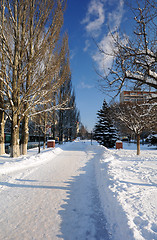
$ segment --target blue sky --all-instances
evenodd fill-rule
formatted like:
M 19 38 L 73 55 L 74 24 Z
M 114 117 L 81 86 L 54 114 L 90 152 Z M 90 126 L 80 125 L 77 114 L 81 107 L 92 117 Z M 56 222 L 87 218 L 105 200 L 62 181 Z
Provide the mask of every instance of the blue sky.
M 124 4 L 123 0 L 67 0 L 67 8 L 64 17 L 64 29 L 67 30 L 69 37 L 70 59 L 72 78 L 72 83 L 75 90 L 76 98 L 76 104 L 80 112 L 81 121 L 87 128 L 90 132 L 92 130 L 97 119 L 96 114 L 97 112 L 102 106 L 104 98 L 108 101 L 110 100 L 108 96 L 101 91 L 98 83 L 99 77 L 95 72 L 95 68 L 101 71 L 105 65 L 106 67 L 111 63 L 112 59 L 108 59 L 104 60 L 98 52 L 96 45 L 93 40 L 94 38 L 97 43 L 101 43 L 104 49 L 110 49 L 110 37 L 108 34 L 108 23 L 112 31 L 117 27 L 124 26 L 128 20 L 126 16 L 126 11 L 124 11 Z

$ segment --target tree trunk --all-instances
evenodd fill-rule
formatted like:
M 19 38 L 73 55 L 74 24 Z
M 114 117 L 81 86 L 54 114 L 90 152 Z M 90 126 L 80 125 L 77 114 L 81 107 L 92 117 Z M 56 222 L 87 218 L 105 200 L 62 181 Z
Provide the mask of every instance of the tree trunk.
M 51 127 L 52 131 L 52 135 L 54 140 L 56 139 L 56 112 L 55 108 L 52 112 L 52 125 L 54 126 Z M 53 106 L 56 106 L 56 95 L 54 92 L 53 97 Z
M 0 111 L 0 155 L 5 154 L 5 149 L 4 134 L 4 112 L 2 111 Z
M 13 35 L 15 40 L 14 51 L 14 59 L 12 67 L 12 102 L 11 106 L 12 116 L 11 137 L 11 143 L 10 156 L 13 157 L 17 157 L 20 155 L 19 146 L 19 124 L 18 126 L 19 120 L 18 116 L 19 117 L 18 113 L 20 96 L 19 94 L 20 92 L 20 79 L 18 70 L 19 62 L 19 44 L 20 24 L 20 17 L 18 20 L 18 14 L 20 14 L 18 10 L 18 4 L 17 0 L 16 0 L 13 7 L 14 15 L 15 22 L 14 33 Z
M 63 114 L 61 110 L 60 109 L 59 116 L 59 144 L 62 144 L 63 142 Z
M 32 12 L 33 6 L 33 0 L 32 2 L 30 1 L 31 10 L 30 11 L 30 17 L 29 22 L 30 26 L 29 41 L 30 41 L 29 46 L 29 53 L 27 57 L 28 65 L 27 74 L 26 87 L 26 91 L 30 88 L 31 78 L 31 74 L 32 60 L 33 50 L 32 45 L 33 21 L 33 16 Z M 22 129 L 21 146 L 21 154 L 23 155 L 27 155 L 27 150 L 29 135 L 29 131 L 28 122 L 29 124 L 28 112 L 24 117 L 22 124 Z M 24 39 L 26 28 L 25 21 L 26 23 L 26 15 L 22 16 L 24 17 L 22 27 L 22 45 L 24 45 L 24 43 L 25 39 Z M 29 106 L 28 101 L 27 102 L 24 107 L 24 108 L 26 112 Z M 26 5 L 24 5 L 24 13 L 26 13 Z M 22 53 L 23 52 L 19 53 L 22 54 Z
M 13 116 L 12 122 L 11 137 L 11 143 L 10 156 L 14 158 L 14 157 L 18 157 L 20 156 L 19 145 L 19 127 L 17 123 L 17 119 L 18 115 L 14 113 Z
M 29 129 L 28 125 L 29 121 L 28 116 L 25 116 L 22 123 L 22 129 L 21 144 L 21 154 L 23 155 L 27 155 L 27 150 L 29 135 Z
M 72 138 L 72 128 L 70 128 L 69 131 L 69 139 L 71 142 Z
M 5 148 L 4 133 L 4 129 L 5 125 L 4 120 L 4 111 L 2 110 L 0 110 L 0 155 L 4 154 L 5 152 Z M 4 14 L 5 9 L 4 2 L 5 1 L 1 1 L 1 34 L 3 33 L 4 29 L 4 19 L 5 21 Z M 2 52 L 1 65 L 2 74 L 1 72 L 1 78 L 4 79 L 4 69 L 5 71 L 4 64 L 4 56 L 5 58 L 3 51 L 4 47 L 4 43 L 3 40 L 1 44 L 2 48 Z M 0 92 L 0 108 L 3 109 L 4 109 L 4 97 L 2 93 L 3 92 Z M 4 80 L 0 80 L 0 91 L 2 91 L 3 91 L 4 86 L 3 81 Z
M 46 147 L 46 134 L 44 130 L 44 140 L 43 149 L 47 148 Z
M 52 134 L 54 141 L 56 138 L 56 127 L 57 126 L 53 125 L 52 130 Z
M 47 112 L 45 112 L 44 115 L 44 140 L 43 149 L 45 149 L 46 145 L 46 132 L 47 128 L 46 130 L 47 122 Z
M 137 134 L 137 155 L 140 155 L 140 134 Z

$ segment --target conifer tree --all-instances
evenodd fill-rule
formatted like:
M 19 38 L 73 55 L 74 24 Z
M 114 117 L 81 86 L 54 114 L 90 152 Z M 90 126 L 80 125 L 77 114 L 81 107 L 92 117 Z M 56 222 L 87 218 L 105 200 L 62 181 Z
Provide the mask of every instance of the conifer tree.
M 117 139 L 116 128 L 115 130 L 111 115 L 110 109 L 105 100 L 104 100 L 103 104 L 102 109 L 99 110 L 97 114 L 98 118 L 98 121 L 95 126 L 94 133 L 94 139 L 95 139 L 102 145 L 106 147 L 110 148 L 114 147 L 116 139 Z

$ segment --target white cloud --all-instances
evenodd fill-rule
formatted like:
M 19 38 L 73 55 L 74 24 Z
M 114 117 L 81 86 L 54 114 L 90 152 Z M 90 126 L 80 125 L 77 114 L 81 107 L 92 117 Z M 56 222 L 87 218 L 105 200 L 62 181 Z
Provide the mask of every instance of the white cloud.
M 116 31 L 120 26 L 123 14 L 123 10 L 124 0 L 120 0 L 119 3 L 118 7 L 108 14 L 108 19 L 111 33 L 110 31 L 108 34 L 104 35 L 102 39 L 98 44 L 101 50 L 107 54 L 100 53 L 99 49 L 98 48 L 96 52 L 92 57 L 93 59 L 97 64 L 102 74 L 103 71 L 107 72 L 108 70 L 112 65 L 113 59 L 114 59 L 114 55 L 116 51 L 116 47 L 114 43 L 114 37 L 115 39 L 118 35 L 118 33 Z
M 88 6 L 88 9 L 85 17 L 83 21 L 81 22 L 86 25 L 85 26 L 86 32 L 94 37 L 99 37 L 100 41 L 96 43 L 100 46 L 100 47 L 107 55 L 100 53 L 99 49 L 97 49 L 95 53 L 91 56 L 96 63 L 101 73 L 108 70 L 112 65 L 113 60 L 115 51 L 116 51 L 116 45 L 115 47 L 113 36 L 116 37 L 118 36 L 116 31 L 120 27 L 122 20 L 122 19 L 124 12 L 124 0 L 91 0 Z M 85 42 L 84 52 L 88 50 L 91 42 L 90 42 L 88 38 Z M 102 35 L 103 31 L 102 31 L 104 26 L 104 32 L 106 29 L 106 25 L 108 25 L 110 30 L 110 32 L 108 32 L 104 35 Z M 82 87 L 84 87 L 83 85 L 82 83 Z
M 85 53 L 87 51 L 90 46 L 90 41 L 88 40 L 85 41 L 85 46 L 83 50 Z
M 109 35 L 103 37 L 103 38 L 99 44 L 100 49 L 104 52 L 100 52 L 98 49 L 96 52 L 92 57 L 93 59 L 97 64 L 99 68 L 100 72 L 107 71 L 107 69 L 111 67 L 114 56 L 114 52 L 112 52 L 116 50 L 114 43 L 113 37 L 111 34 L 107 34 Z M 107 54 L 104 54 L 105 53 Z
M 121 21 L 122 20 L 123 12 L 124 0 L 120 0 L 119 3 L 118 7 L 113 11 L 108 14 L 108 23 L 111 30 L 111 31 L 115 31 L 116 29 L 120 27 Z
M 93 85 L 86 84 L 85 82 L 81 82 L 79 86 L 78 84 L 78 88 L 83 89 L 90 89 L 94 87 Z
M 72 50 L 70 50 L 70 60 L 72 60 L 75 56 L 77 53 L 76 49 Z
M 106 1 L 102 0 L 91 0 L 91 1 L 88 6 L 88 12 L 87 10 L 86 16 L 83 20 L 82 23 L 86 25 L 86 28 L 85 26 L 87 33 L 88 33 L 95 37 L 96 37 L 100 34 L 102 26 L 104 23 L 105 19 L 104 2 Z

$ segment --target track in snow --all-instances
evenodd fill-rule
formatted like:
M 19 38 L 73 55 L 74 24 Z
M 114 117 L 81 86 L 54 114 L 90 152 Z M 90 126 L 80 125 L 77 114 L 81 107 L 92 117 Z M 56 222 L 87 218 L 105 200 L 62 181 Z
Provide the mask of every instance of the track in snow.
M 96 185 L 94 161 L 98 156 L 96 151 L 94 151 L 94 147 L 86 143 L 76 142 L 67 147 L 62 153 L 43 165 L 37 167 L 27 175 L 23 174 L 24 177 L 20 178 L 16 178 L 16 174 L 11 182 L 1 182 L 0 184 L 7 186 L 0 194 L 0 239 L 7 240 L 56 240 L 60 239 L 69 240 L 110 240 L 109 235 L 106 229 L 106 221 L 103 214 Z

